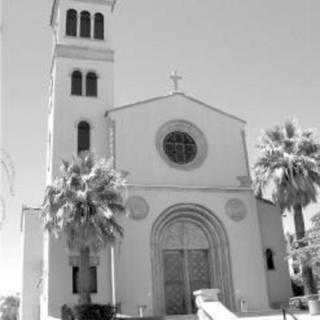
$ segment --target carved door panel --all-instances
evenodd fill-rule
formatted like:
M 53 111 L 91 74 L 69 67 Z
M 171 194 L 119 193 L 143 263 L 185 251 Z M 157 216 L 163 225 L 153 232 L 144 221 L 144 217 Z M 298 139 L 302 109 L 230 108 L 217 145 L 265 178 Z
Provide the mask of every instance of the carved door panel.
M 193 295 L 194 291 L 205 288 L 210 288 L 210 281 L 209 254 L 208 249 L 194 249 L 188 250 L 184 249 L 170 250 L 163 250 L 164 264 L 164 278 L 166 314 L 187 314 L 197 312 Z
M 186 314 L 187 312 L 186 298 L 185 283 L 184 274 L 185 276 L 184 267 L 184 254 L 183 250 L 163 250 L 164 268 L 164 278 L 165 300 L 166 314 L 170 315 L 175 314 Z
M 194 291 L 201 289 L 209 288 L 211 287 L 209 261 L 209 253 L 207 249 L 195 249 L 191 250 L 188 250 L 188 257 L 187 261 L 188 267 L 188 276 L 190 283 L 190 290 L 191 308 L 191 312 L 194 313 L 197 311 L 193 294 Z

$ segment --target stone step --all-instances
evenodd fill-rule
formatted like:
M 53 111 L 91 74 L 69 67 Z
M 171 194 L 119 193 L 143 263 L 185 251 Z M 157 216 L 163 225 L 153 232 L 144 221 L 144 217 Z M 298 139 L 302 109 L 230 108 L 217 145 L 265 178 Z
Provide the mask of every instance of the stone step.
M 182 315 L 175 315 L 165 316 L 164 319 L 167 320 L 196 320 L 198 319 L 197 314 L 186 314 Z

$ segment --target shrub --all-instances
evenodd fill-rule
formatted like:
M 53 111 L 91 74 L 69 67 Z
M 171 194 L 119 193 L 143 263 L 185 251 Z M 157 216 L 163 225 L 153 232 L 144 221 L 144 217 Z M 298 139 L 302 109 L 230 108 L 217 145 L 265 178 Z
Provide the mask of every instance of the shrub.
M 19 306 L 20 300 L 18 296 L 3 296 L 5 297 L 0 297 L 0 320 L 17 320 L 19 316 Z
M 115 309 L 112 305 L 108 304 L 107 305 L 99 304 L 82 304 L 73 306 L 63 305 L 61 309 L 61 316 L 62 320 L 110 320 L 114 319 L 116 314 Z

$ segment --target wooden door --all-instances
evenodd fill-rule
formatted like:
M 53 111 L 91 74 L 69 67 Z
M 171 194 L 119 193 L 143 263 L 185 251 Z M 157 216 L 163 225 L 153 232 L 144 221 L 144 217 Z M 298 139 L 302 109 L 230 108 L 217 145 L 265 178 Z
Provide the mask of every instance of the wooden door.
M 186 298 L 185 283 L 184 274 L 185 276 L 184 265 L 184 254 L 183 250 L 163 250 L 164 268 L 164 282 L 165 296 L 166 314 L 170 315 L 175 314 L 186 314 L 187 312 Z
M 209 254 L 208 249 L 195 249 L 191 250 L 188 250 L 188 276 L 190 283 L 190 294 L 189 292 L 191 303 L 191 313 L 195 313 L 197 310 L 193 293 L 195 291 L 201 289 L 211 288 L 210 274 L 209 261 Z
M 183 249 L 179 250 L 163 250 L 164 264 L 164 282 L 165 294 L 166 314 L 187 314 L 196 312 L 196 308 L 193 295 L 193 292 L 199 289 L 210 288 L 210 272 L 208 255 L 209 255 L 208 249 Z

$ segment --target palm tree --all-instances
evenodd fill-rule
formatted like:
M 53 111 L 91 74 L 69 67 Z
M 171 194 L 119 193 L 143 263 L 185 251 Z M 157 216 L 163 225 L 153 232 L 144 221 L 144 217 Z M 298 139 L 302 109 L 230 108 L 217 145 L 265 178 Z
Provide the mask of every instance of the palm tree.
M 117 236 L 122 236 L 123 232 L 122 228 L 117 221 L 117 216 L 125 212 L 124 203 L 124 195 L 126 183 L 123 175 L 112 168 L 111 161 L 102 160 L 97 163 L 91 153 L 86 152 L 73 159 L 71 163 L 63 161 L 62 169 L 62 176 L 56 179 L 54 183 L 46 188 L 45 196 L 42 206 L 41 215 L 45 228 L 51 233 L 57 236 L 62 232 L 66 233 L 67 243 L 67 247 L 71 250 L 76 250 L 80 253 L 79 274 L 79 304 L 86 304 L 91 302 L 90 291 L 90 250 L 97 252 L 109 243 L 113 243 Z
M 270 192 L 275 203 L 279 205 L 283 213 L 286 210 L 293 212 L 294 223 L 297 241 L 305 237 L 305 226 L 303 213 L 303 209 L 309 204 L 317 200 L 318 187 L 320 186 L 320 143 L 315 131 L 307 129 L 302 129 L 295 120 L 287 120 L 284 124 L 265 131 L 260 141 L 257 146 L 258 152 L 258 157 L 254 166 L 254 187 L 257 195 Z M 305 294 L 309 294 L 314 292 L 311 269 L 305 264 L 302 265 L 302 275 L 304 283 Z M 301 246 L 305 245 L 301 242 Z

